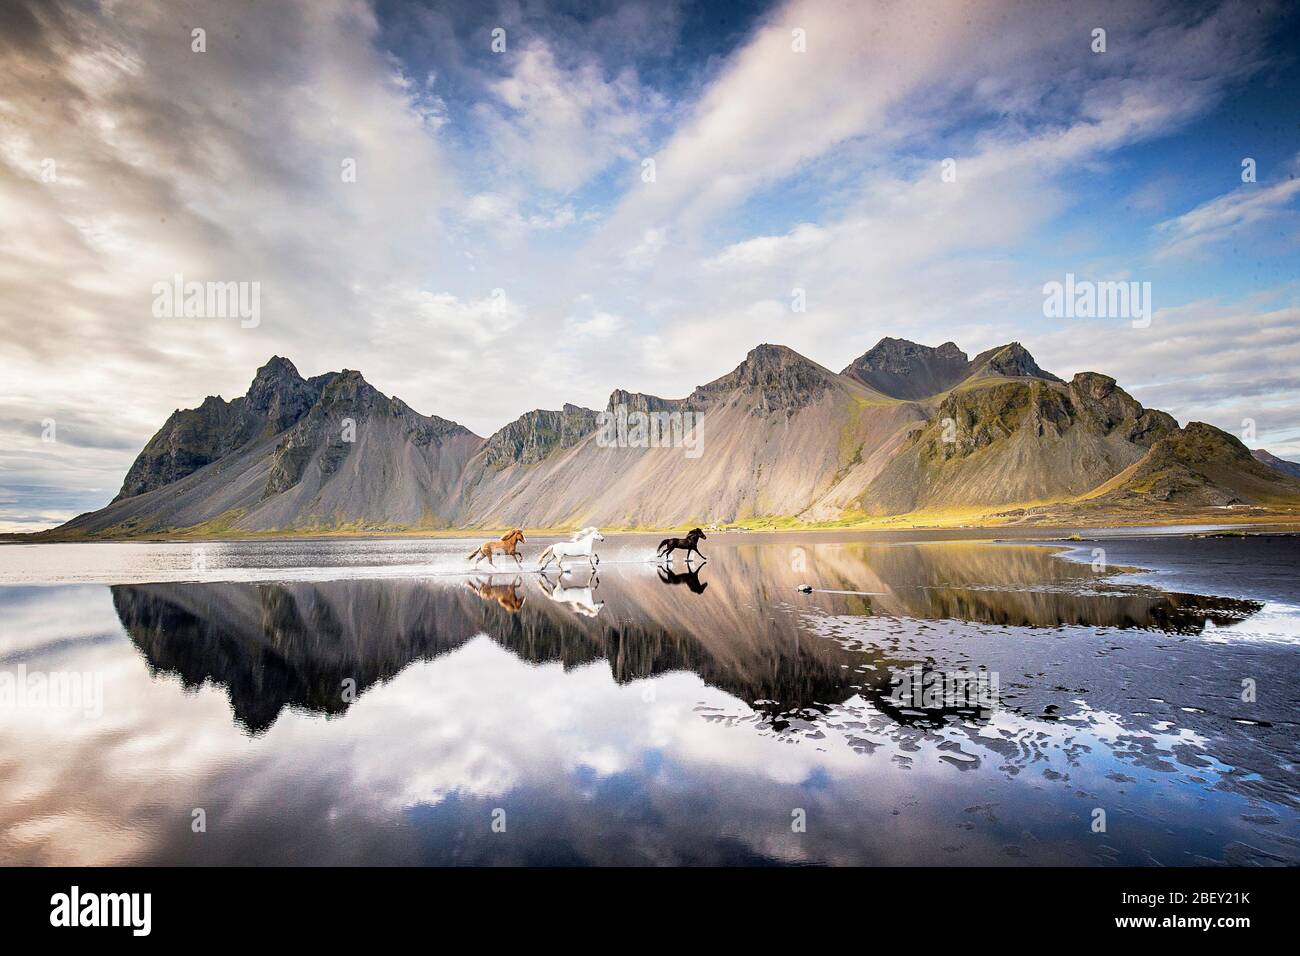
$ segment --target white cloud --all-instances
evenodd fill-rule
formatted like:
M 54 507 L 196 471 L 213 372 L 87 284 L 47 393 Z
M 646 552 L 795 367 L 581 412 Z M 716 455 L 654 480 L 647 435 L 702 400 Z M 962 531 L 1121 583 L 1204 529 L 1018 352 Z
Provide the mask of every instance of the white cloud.
M 519 170 L 545 188 L 567 192 L 575 189 L 617 161 L 634 164 L 651 114 L 662 106 L 658 96 L 642 88 L 634 70 L 625 67 L 608 80 L 600 63 L 588 57 L 570 68 L 560 63 L 550 44 L 536 38 L 515 57 L 510 74 L 490 85 L 497 103 L 480 107 L 481 116 L 497 149 L 499 164 Z
M 627 4 L 580 36 L 563 17 L 539 31 L 534 10 L 503 10 L 513 45 L 503 57 L 445 39 L 433 64 L 403 64 L 385 50 L 372 7 L 361 0 L 234 6 L 209 27 L 209 53 L 193 54 L 177 22 L 199 22 L 203 3 L 136 4 L 106 12 L 73 4 L 11 5 L 0 65 L 8 78 L 0 103 L 0 355 L 6 382 L 0 401 L 0 485 L 25 488 L 0 513 L 64 512 L 110 498 L 132 456 L 172 409 L 239 394 L 270 353 L 288 354 L 306 375 L 354 366 L 385 392 L 486 434 L 529 408 L 601 403 L 615 385 L 677 396 L 729 369 L 758 341 L 781 341 L 836 369 L 886 334 L 978 348 L 1041 333 L 1041 279 L 1024 264 L 1070 244 L 1088 257 L 1113 210 L 1073 208 L 1086 185 L 1134 143 L 1175 133 L 1260 65 L 1268 12 L 1234 2 L 1185 15 L 1118 2 L 1073 9 L 1038 4 L 790 2 L 769 12 L 731 54 L 657 90 L 638 56 L 666 54 L 682 21 L 671 9 L 658 36 L 658 5 Z M 262 282 L 263 324 L 254 331 L 230 323 L 158 322 L 147 315 L 152 282 L 174 275 Z M 1292 182 L 1235 191 L 1158 228 L 1166 244 L 1201 249 L 1248 224 L 1269 223 L 1295 199 Z M 47 415 L 76 421 L 89 446 L 34 447 L 35 423 Z M 1107 23 L 1112 47 L 1103 57 L 1087 50 L 1091 26 Z M 640 182 L 640 158 L 656 158 L 656 182 Z M 40 181 L 41 160 L 57 159 L 58 182 Z M 807 30 L 808 52 L 790 50 L 792 27 Z M 808 312 L 790 312 L 792 288 L 805 289 Z M 940 180 L 942 158 L 957 159 L 957 182 Z M 357 182 L 340 180 L 343 160 L 356 160 Z M 1108 271 L 1137 271 L 1142 262 L 1106 263 Z M 1068 232 L 1043 236 L 1069 213 Z
M 575 334 L 582 336 L 607 337 L 625 328 L 627 324 L 625 319 L 609 312 L 599 311 L 585 319 L 571 319 L 569 325 L 570 330 Z
M 1300 178 L 1293 176 L 1271 185 L 1243 184 L 1232 191 L 1201 204 L 1186 213 L 1157 225 L 1156 230 L 1161 242 L 1156 254 L 1162 258 L 1192 256 L 1207 252 L 1210 247 L 1239 237 L 1252 227 L 1275 220 L 1282 216 L 1300 192 Z

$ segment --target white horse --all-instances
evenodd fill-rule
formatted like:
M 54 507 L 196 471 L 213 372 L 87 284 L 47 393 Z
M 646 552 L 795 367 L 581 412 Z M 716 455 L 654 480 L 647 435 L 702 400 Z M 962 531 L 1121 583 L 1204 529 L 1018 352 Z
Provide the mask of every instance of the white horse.
M 599 561 L 599 557 L 593 554 L 593 542 L 605 540 L 596 527 L 587 527 L 574 534 L 569 542 L 558 542 L 547 547 L 539 556 L 539 571 L 544 570 L 554 560 L 558 562 L 561 572 L 565 572 L 564 559 L 585 557 L 594 571 Z
M 546 576 L 542 575 L 540 580 L 543 590 L 551 600 L 567 606 L 578 615 L 595 618 L 603 608 L 604 602 L 595 601 L 590 578 L 587 587 L 564 587 L 561 583 L 552 584 Z

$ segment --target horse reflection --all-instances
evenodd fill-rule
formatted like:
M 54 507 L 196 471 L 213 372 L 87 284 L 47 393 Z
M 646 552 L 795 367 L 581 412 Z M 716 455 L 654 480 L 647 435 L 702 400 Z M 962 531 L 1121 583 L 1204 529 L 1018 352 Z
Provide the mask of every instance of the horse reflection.
M 544 574 L 539 575 L 539 583 L 546 594 L 551 600 L 564 605 L 579 615 L 586 617 L 596 617 L 604 606 L 604 602 L 597 602 L 594 598 L 595 587 L 599 586 L 599 578 L 593 573 L 588 580 L 588 585 L 583 587 L 566 587 L 559 581 L 554 583 Z
M 517 576 L 513 583 L 507 584 L 494 584 L 490 580 L 484 581 L 472 580 L 465 584 L 482 599 L 494 601 L 509 613 L 513 614 L 518 612 L 525 602 L 525 597 L 518 593 L 518 589 L 522 586 L 522 581 Z
M 658 567 L 659 580 L 666 584 L 674 585 L 685 584 L 693 594 L 702 594 L 708 586 L 708 582 L 701 582 L 699 578 L 699 568 L 692 569 L 684 573 L 674 572 L 670 568 Z

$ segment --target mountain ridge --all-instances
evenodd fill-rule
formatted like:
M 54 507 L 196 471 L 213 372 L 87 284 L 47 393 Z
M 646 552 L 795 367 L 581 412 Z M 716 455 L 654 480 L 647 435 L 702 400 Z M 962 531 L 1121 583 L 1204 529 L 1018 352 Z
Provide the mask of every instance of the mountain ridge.
M 951 341 L 934 348 L 887 336 L 838 374 L 783 345 L 757 345 L 735 368 L 675 400 L 615 388 L 603 412 L 567 403 L 559 410 L 532 409 L 484 439 L 454 421 L 416 412 L 397 397 L 384 396 L 353 369 L 303 378 L 289 359 L 275 355 L 258 370 L 246 394 L 230 401 L 211 395 L 196 408 L 175 410 L 132 463 L 117 498 L 44 534 L 50 537 L 119 537 L 165 533 L 314 533 L 324 531 L 448 530 L 460 527 L 657 527 L 755 520 L 773 516 L 804 523 L 880 520 L 974 511 L 996 515 L 1104 507 L 1139 512 L 1144 505 L 1196 508 L 1300 505 L 1300 480 L 1256 458 L 1232 436 L 1198 422 L 1182 430 L 1169 414 L 1143 407 L 1106 374 L 1081 371 L 1068 382 L 1041 368 L 1024 346 L 1015 341 L 969 357 Z M 612 441 L 602 423 L 616 413 L 650 422 L 650 440 L 632 428 Z

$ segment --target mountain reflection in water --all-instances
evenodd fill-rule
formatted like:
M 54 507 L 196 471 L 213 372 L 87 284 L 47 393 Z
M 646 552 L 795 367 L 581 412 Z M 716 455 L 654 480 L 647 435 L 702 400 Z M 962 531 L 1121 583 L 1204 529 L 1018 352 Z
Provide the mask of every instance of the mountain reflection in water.
M 786 714 L 812 716 L 861 692 L 902 722 L 931 722 L 943 714 L 909 715 L 887 700 L 893 672 L 918 664 L 871 648 L 849 650 L 831 641 L 810 639 L 800 614 L 772 614 L 773 604 L 861 616 L 963 621 L 1014 627 L 1144 628 L 1187 634 L 1233 623 L 1260 609 L 1256 602 L 1138 590 L 1100 593 L 1087 589 L 1101 578 L 1087 566 L 1061 561 L 1042 549 L 963 546 L 832 547 L 819 555 L 818 574 L 826 590 L 869 591 L 873 594 L 799 594 L 794 588 L 809 576 L 798 556 L 755 546 L 728 549 L 725 567 L 707 564 L 688 571 L 634 569 L 637 573 L 596 574 L 479 576 L 462 588 L 421 580 L 344 580 L 323 582 L 115 585 L 112 596 L 121 622 L 154 670 L 176 674 L 190 688 L 210 682 L 226 687 L 238 721 L 254 732 L 266 729 L 288 705 L 326 713 L 343 713 L 356 696 L 339 694 L 346 680 L 357 694 L 395 675 L 413 661 L 435 659 L 482 633 L 529 663 L 559 662 L 568 668 L 605 660 L 617 682 L 626 683 L 673 671 L 691 671 L 782 725 Z
M 1157 591 L 1032 546 L 965 542 L 889 544 L 821 537 L 715 535 L 704 566 L 659 568 L 647 559 L 654 542 L 621 537 L 606 543 L 600 574 L 365 575 L 320 543 L 339 579 L 242 581 L 0 588 L 0 607 L 15 626 L 0 640 L 0 668 L 89 670 L 105 675 L 103 720 L 50 711 L 23 716 L 23 734 L 0 735 L 0 862 L 395 863 L 956 863 L 1111 864 L 1300 863 L 1295 714 L 1300 676 L 1294 645 L 1251 637 L 1256 621 L 1290 620 L 1286 605 Z M 984 696 L 929 699 L 902 691 L 979 681 Z M 1245 543 L 1231 554 L 1272 567 L 1275 544 Z M 188 825 L 194 807 L 206 808 L 210 829 L 197 838 Z M 1092 832 L 1094 808 L 1107 808 L 1110 832 Z M 489 828 L 497 808 L 511 819 L 508 837 Z M 1242 700 L 1244 678 L 1259 682 L 1259 702 Z M 806 811 L 808 831 L 791 832 L 791 810 Z

